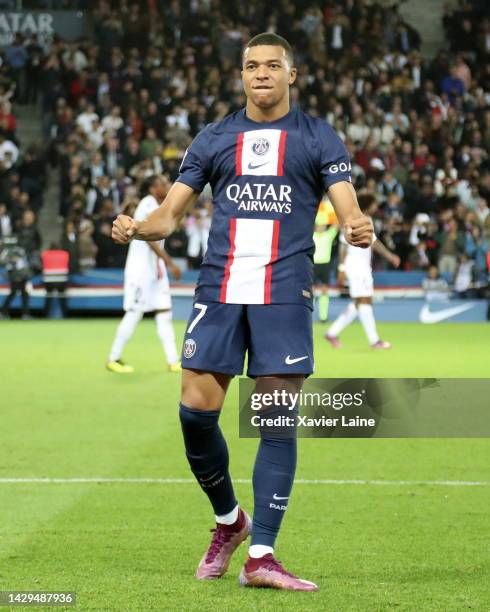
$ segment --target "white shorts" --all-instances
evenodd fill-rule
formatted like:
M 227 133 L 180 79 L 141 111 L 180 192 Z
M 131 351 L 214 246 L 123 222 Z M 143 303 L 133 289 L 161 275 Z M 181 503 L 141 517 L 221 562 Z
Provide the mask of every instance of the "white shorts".
M 346 269 L 346 273 L 349 289 L 349 294 L 351 298 L 373 297 L 373 277 L 371 269 L 358 267 L 352 270 Z
M 125 278 L 124 287 L 124 303 L 123 307 L 125 311 L 148 312 L 159 310 L 171 310 L 171 299 L 168 278 L 165 274 L 164 278 L 158 279 Z

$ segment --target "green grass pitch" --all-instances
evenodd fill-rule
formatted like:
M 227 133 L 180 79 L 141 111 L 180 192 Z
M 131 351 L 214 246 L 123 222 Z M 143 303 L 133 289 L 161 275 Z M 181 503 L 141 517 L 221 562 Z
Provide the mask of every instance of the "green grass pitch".
M 246 554 L 245 545 L 237 551 L 225 578 L 204 584 L 193 579 L 194 570 L 209 540 L 213 516 L 202 493 L 194 483 L 145 484 L 128 482 L 110 483 L 0 483 L 0 590 L 75 590 L 80 610 L 196 610 L 203 611 L 282 610 L 363 611 L 400 610 L 488 610 L 490 606 L 489 546 L 490 518 L 490 486 L 296 484 L 275 552 L 289 569 L 320 584 L 319 594 L 301 594 L 240 588 L 236 579 Z M 190 478 L 183 452 L 177 414 L 180 377 L 167 373 L 152 320 L 144 320 L 124 356 L 137 369 L 133 376 L 118 376 L 104 370 L 104 361 L 116 327 L 116 320 L 71 320 L 60 322 L 0 322 L 1 408 L 0 478 Z M 322 327 L 315 325 L 317 376 L 490 377 L 490 326 L 483 324 L 448 324 L 444 325 L 380 324 L 381 335 L 395 346 L 387 352 L 370 352 L 359 324 L 346 330 L 343 349 L 336 352 L 322 341 Z M 303 440 L 299 442 L 298 479 L 345 479 L 490 481 L 490 440 L 484 439 Z M 236 380 L 227 399 L 221 423 L 229 441 L 233 477 L 250 479 L 257 441 L 238 439 Z M 245 508 L 252 509 L 251 484 L 236 484 L 238 498 Z M 181 322 L 175 324 L 180 339 L 185 328 Z

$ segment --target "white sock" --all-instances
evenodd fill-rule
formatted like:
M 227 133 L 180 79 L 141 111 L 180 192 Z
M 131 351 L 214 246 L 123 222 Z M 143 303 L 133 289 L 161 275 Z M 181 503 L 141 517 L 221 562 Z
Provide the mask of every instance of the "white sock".
M 363 327 L 369 342 L 371 345 L 379 341 L 379 337 L 377 332 L 373 309 L 371 304 L 358 304 L 358 315 Z
M 175 335 L 172 323 L 172 314 L 170 310 L 165 312 L 160 312 L 156 314 L 155 319 L 157 327 L 157 332 L 162 344 L 167 360 L 168 364 L 173 364 L 179 361 L 179 356 L 176 348 Z
M 334 337 L 339 336 L 343 329 L 346 327 L 356 319 L 358 313 L 354 302 L 351 302 L 342 312 L 332 324 L 327 331 L 327 336 Z
M 260 558 L 266 555 L 267 554 L 273 554 L 274 550 L 273 547 L 268 546 L 264 545 L 253 545 L 249 547 L 249 556 L 252 558 Z
M 238 517 L 239 506 L 237 504 L 234 509 L 230 512 L 224 515 L 215 515 L 216 521 L 218 523 L 224 524 L 227 525 L 231 525 L 235 523 L 237 521 Z
M 110 353 L 108 358 L 110 362 L 119 360 L 121 357 L 125 346 L 133 334 L 135 329 L 142 318 L 143 314 L 144 313 L 132 311 L 127 311 L 121 321 L 117 329 L 115 338 L 112 345 Z

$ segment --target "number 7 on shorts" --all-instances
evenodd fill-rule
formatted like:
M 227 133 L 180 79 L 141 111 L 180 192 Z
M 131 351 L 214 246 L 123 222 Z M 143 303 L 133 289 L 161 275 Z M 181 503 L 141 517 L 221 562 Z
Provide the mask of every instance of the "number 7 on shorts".
M 187 334 L 192 333 L 192 332 L 198 323 L 204 316 L 208 307 L 207 305 L 198 303 L 194 303 L 194 308 L 195 308 L 199 311 L 197 315 L 193 320 L 189 326 L 187 332 Z

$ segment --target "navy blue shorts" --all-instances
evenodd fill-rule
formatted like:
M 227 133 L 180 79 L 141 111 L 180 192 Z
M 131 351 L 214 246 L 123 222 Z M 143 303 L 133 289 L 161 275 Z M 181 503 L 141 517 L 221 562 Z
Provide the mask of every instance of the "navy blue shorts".
M 181 364 L 185 368 L 236 375 L 242 375 L 246 351 L 248 354 L 248 362 L 247 375 L 251 377 L 274 375 L 295 374 L 310 375 L 314 370 L 312 327 L 312 312 L 307 306 L 298 304 L 244 305 L 213 302 L 195 302 L 185 333 Z

